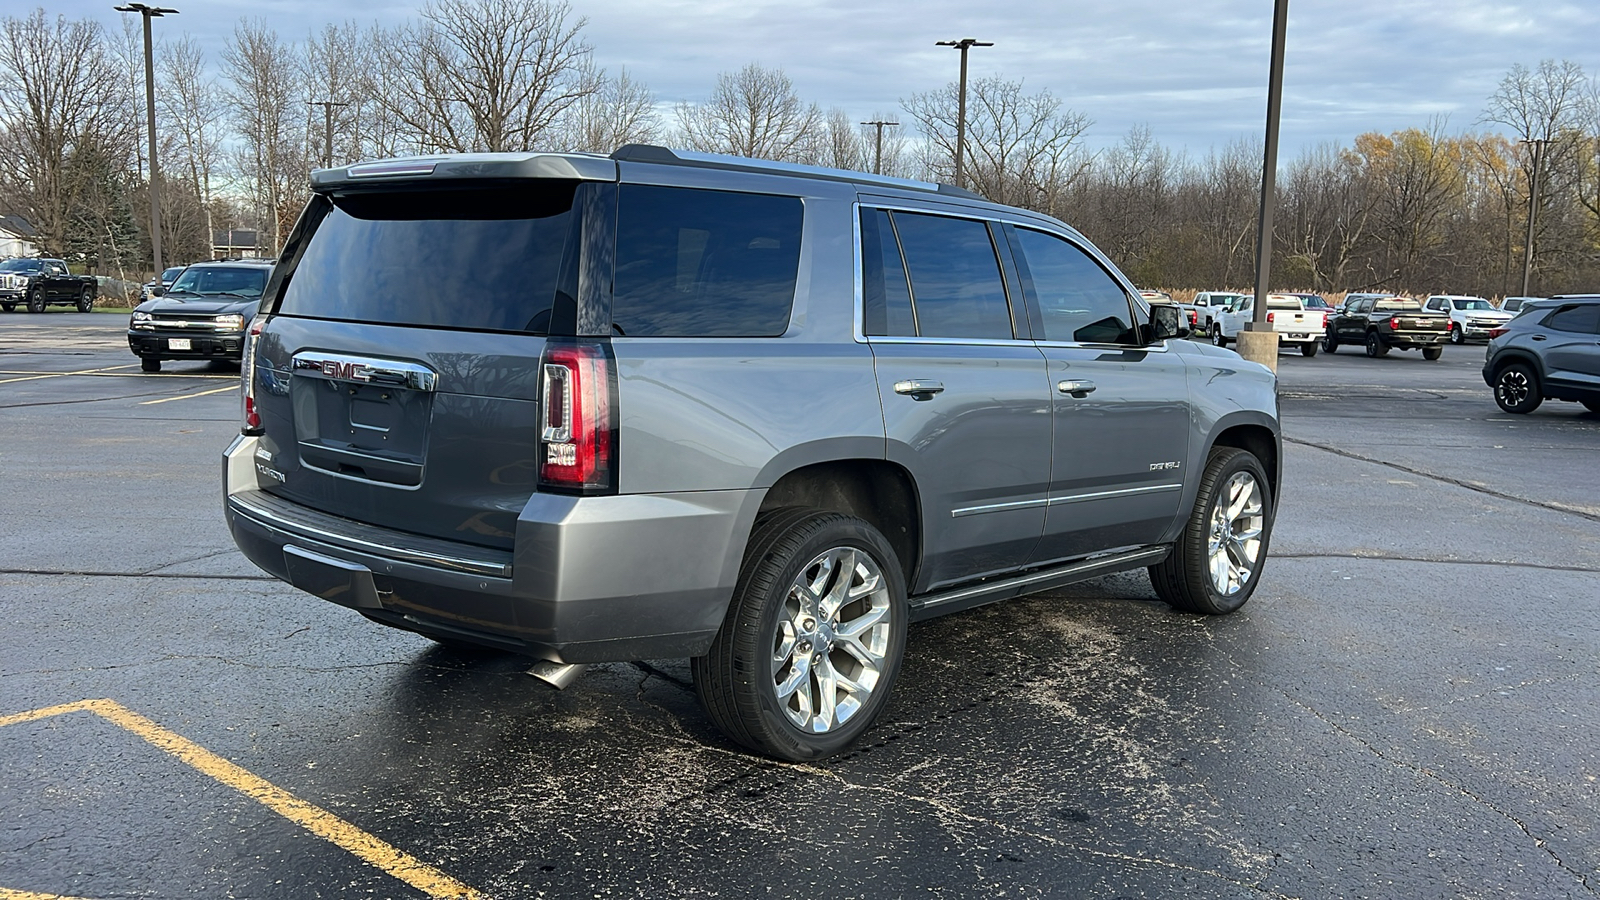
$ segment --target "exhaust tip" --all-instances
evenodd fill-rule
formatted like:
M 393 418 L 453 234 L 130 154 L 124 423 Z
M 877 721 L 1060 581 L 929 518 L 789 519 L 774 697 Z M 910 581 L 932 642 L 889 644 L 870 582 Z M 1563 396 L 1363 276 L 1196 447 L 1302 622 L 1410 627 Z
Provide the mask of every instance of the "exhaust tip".
M 557 690 L 563 690 L 577 680 L 588 668 L 588 664 L 562 664 L 540 659 L 528 670 L 527 674 Z

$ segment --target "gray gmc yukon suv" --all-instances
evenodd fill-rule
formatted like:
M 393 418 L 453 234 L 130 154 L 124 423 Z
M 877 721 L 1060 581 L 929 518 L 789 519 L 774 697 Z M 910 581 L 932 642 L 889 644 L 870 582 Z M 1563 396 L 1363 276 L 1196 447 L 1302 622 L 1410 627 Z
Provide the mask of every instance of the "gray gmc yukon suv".
M 1147 567 L 1159 597 L 1181 610 L 1215 614 L 1238 609 L 1258 585 L 1274 517 L 1281 451 L 1274 375 L 1231 352 L 1183 340 L 1175 306 L 1153 311 L 1100 251 L 1062 222 L 946 186 L 631 145 L 611 155 L 493 154 L 390 160 L 313 173 L 314 196 L 290 237 L 246 339 L 242 434 L 225 453 L 226 517 L 239 548 L 268 573 L 376 621 L 445 642 L 520 651 L 557 684 L 583 663 L 687 656 L 706 713 L 737 744 L 787 760 L 816 759 L 843 750 L 881 713 L 900 667 L 909 622 L 1123 570 Z

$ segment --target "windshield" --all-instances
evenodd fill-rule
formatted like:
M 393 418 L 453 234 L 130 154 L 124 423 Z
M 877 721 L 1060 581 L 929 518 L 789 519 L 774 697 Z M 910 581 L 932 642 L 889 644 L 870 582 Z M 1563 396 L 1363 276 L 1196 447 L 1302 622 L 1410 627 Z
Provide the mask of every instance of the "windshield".
M 1495 308 L 1486 300 L 1482 299 L 1458 299 L 1453 301 L 1455 308 L 1459 310 L 1491 310 Z
M 0 271 L 7 272 L 37 272 L 42 268 L 42 264 L 38 260 L 26 259 L 12 259 L 0 264 Z
M 190 266 L 173 285 L 170 294 L 187 293 L 208 296 L 233 296 L 250 299 L 259 298 L 264 290 L 268 272 L 267 267 L 232 267 Z
M 184 270 L 183 266 L 169 268 L 163 271 L 160 279 L 164 282 L 172 282 Z

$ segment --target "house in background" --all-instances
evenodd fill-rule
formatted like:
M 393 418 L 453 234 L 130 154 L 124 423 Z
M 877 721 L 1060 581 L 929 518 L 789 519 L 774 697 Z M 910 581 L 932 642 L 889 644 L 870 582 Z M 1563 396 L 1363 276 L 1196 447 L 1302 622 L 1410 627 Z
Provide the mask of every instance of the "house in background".
M 39 255 L 39 248 L 36 242 L 37 232 L 27 220 L 17 215 L 0 216 L 0 258 L 35 257 Z
M 213 230 L 212 235 L 212 259 L 242 258 L 252 258 L 261 256 L 258 245 L 258 231 L 253 229 L 231 229 L 227 230 Z

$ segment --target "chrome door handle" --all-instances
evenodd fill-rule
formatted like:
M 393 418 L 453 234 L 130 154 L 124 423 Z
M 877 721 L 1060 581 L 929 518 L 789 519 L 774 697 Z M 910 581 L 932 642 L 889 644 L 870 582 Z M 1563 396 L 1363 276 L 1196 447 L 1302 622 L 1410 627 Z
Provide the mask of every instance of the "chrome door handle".
M 932 395 L 945 391 L 944 385 L 939 381 L 920 379 L 911 379 L 895 382 L 894 391 L 898 394 L 911 396 L 915 399 L 921 400 L 930 399 Z
M 1096 386 L 1094 382 L 1086 380 L 1065 380 L 1058 383 L 1057 388 L 1058 392 L 1070 395 L 1078 399 L 1082 399 L 1095 390 Z

